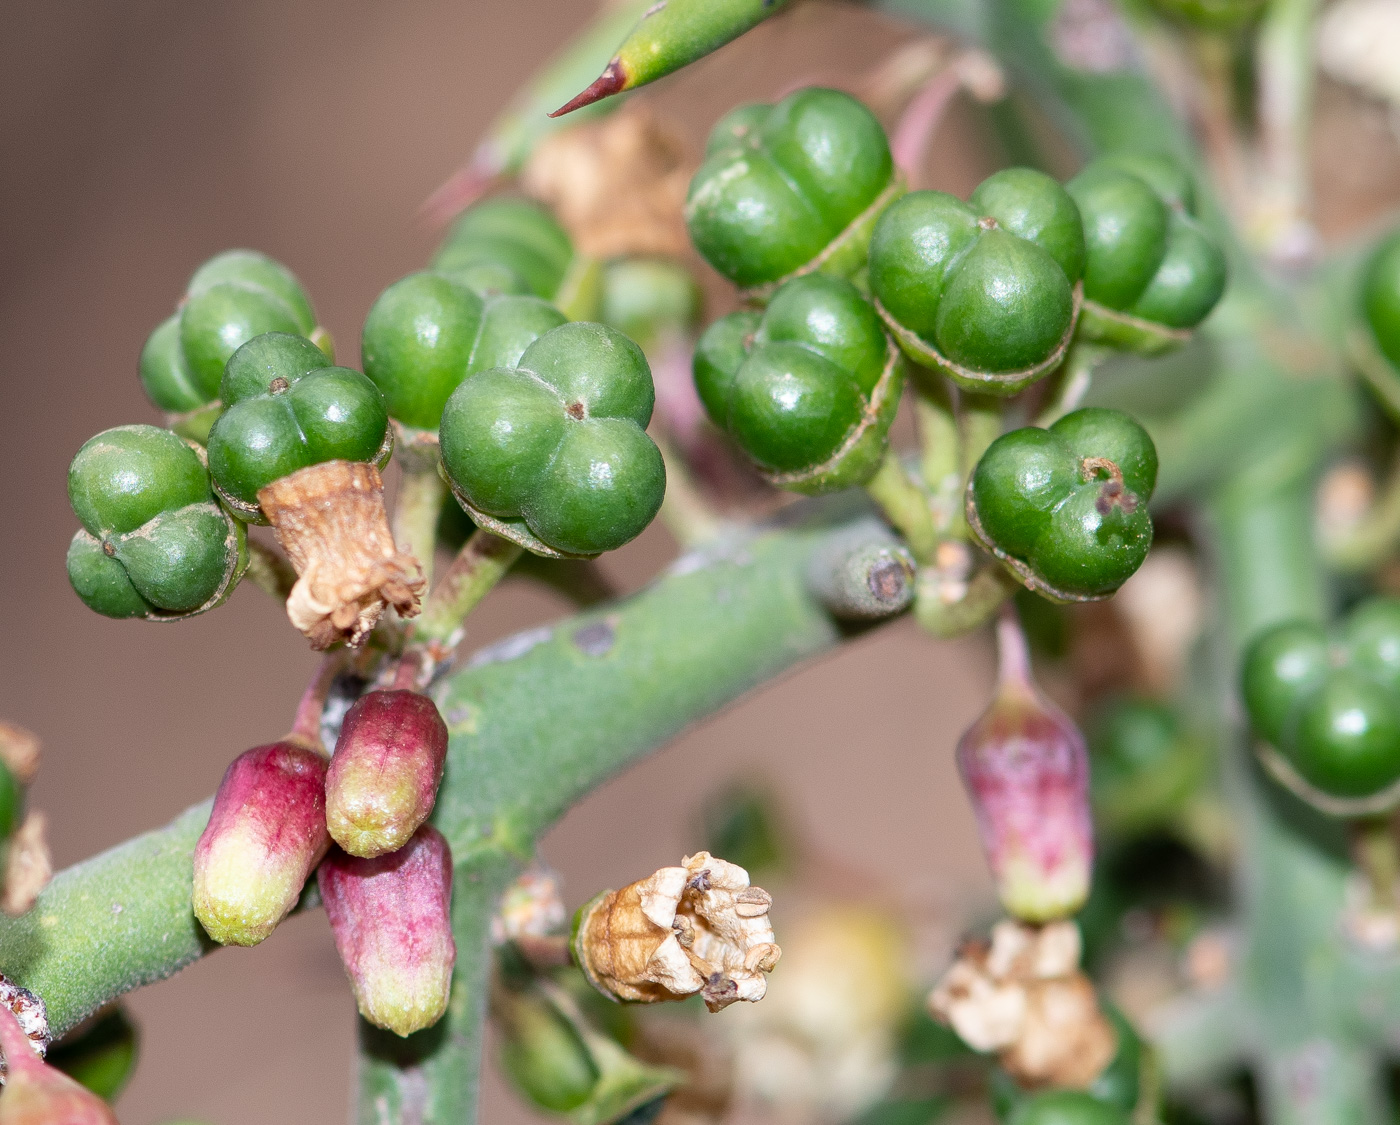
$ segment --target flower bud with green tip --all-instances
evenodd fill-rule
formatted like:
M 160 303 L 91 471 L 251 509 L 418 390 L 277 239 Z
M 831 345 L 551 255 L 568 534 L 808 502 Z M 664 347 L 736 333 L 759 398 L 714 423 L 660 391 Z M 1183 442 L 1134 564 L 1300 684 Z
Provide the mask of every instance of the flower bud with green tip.
M 181 435 L 203 443 L 222 408 L 219 394 L 225 364 L 234 351 L 252 337 L 270 331 L 290 332 L 314 338 L 330 352 L 329 334 L 317 326 L 315 314 L 300 283 L 285 267 L 265 255 L 252 250 L 232 250 L 217 255 L 199 268 L 191 279 L 178 311 L 154 330 L 143 348 L 139 367 L 142 384 L 153 403 L 166 412 L 169 424 Z
M 444 274 L 422 271 L 395 282 L 378 297 L 365 322 L 362 339 L 362 358 L 366 374 L 382 392 L 390 416 L 406 426 L 437 432 L 447 398 L 466 377 L 489 368 L 515 366 L 527 347 L 546 332 L 567 322 L 554 306 L 535 296 L 510 293 L 481 296 L 467 285 Z
M 410 690 L 383 690 L 366 693 L 351 706 L 343 721 L 326 779 L 326 818 L 331 837 L 351 856 L 371 857 L 394 851 L 403 846 L 431 813 L 442 776 L 448 745 L 448 730 L 432 699 Z
M 1331 634 L 1314 622 L 1284 622 L 1266 629 L 1252 640 L 1244 656 L 1242 674 L 1244 699 L 1254 728 L 1266 740 L 1262 759 L 1273 775 L 1313 804 L 1337 815 L 1359 815 L 1387 810 L 1400 800 L 1400 599 L 1380 598 L 1363 603 Z
M 1158 464 L 1154 444 L 1141 426 L 1122 412 L 1101 408 L 1085 408 L 1066 415 L 1047 430 L 1031 426 L 998 437 L 981 458 L 969 483 L 966 501 L 967 520 L 978 539 L 1027 587 L 1054 601 L 1089 601 L 1109 597 L 1139 568 L 1151 545 L 1153 529 L 1147 506 L 1155 486 Z
M 665 471 L 660 452 L 645 432 L 653 408 L 654 392 L 648 363 L 638 346 L 618 332 L 600 324 L 574 323 L 554 328 L 528 347 L 516 367 L 492 369 L 471 375 L 454 390 L 444 409 L 440 433 L 443 468 L 456 497 L 476 524 L 543 556 L 592 556 L 620 546 L 639 535 L 659 510 L 665 489 Z
M 254 945 L 268 937 L 297 902 L 307 879 L 330 847 L 325 815 L 325 758 L 298 739 L 290 738 L 241 753 L 229 766 L 216 793 L 210 819 L 194 850 L 193 911 L 209 936 L 221 944 Z
M 424 580 L 417 560 L 397 549 L 388 522 L 379 469 L 393 447 L 384 398 L 373 382 L 356 370 L 332 366 L 321 351 L 305 337 L 271 332 L 247 342 L 229 359 L 221 386 L 225 409 L 209 434 L 209 466 L 214 485 L 227 506 L 244 519 L 270 523 L 299 576 L 286 604 L 289 619 L 320 649 L 340 641 L 361 644 L 389 603 L 404 617 L 417 613 Z
M 999 395 L 1013 395 L 1052 371 L 1064 358 L 1076 321 L 1085 255 L 1084 237 L 1079 212 L 1072 198 L 1050 177 L 1027 168 L 1010 168 L 994 174 L 976 188 L 966 204 L 941 191 L 912 192 L 889 208 L 877 223 L 870 247 L 870 285 L 882 314 L 901 345 L 915 362 L 939 370 L 965 389 Z
M 115 1115 L 102 1099 L 59 1070 L 42 1062 L 15 1016 L 6 1006 L 0 1004 L 0 1049 L 3 1053 L 7 1080 L 0 1098 L 0 1125 L 118 1125 Z
M 350 856 L 335 848 L 318 869 L 318 883 L 340 957 L 349 977 L 361 1015 L 372 1024 L 404 1037 L 437 1023 L 447 1009 L 456 955 L 450 916 L 452 881 L 451 853 L 445 838 L 425 823 L 399 851 L 367 859 Z
M 849 95 L 835 90 L 813 87 L 797 91 L 774 105 L 743 105 L 726 116 L 712 130 L 704 162 L 693 179 L 684 209 L 693 245 L 717 271 L 758 296 L 765 296 L 788 277 L 819 270 L 847 277 L 863 265 L 875 220 L 904 189 L 895 169 L 884 130 L 867 108 Z
M 68 483 L 70 503 L 83 526 L 71 541 L 66 562 L 72 587 L 88 607 L 108 617 L 171 620 L 202 613 L 222 603 L 234 589 L 247 563 L 245 529 L 215 502 L 202 452 L 170 431 L 141 424 L 110 429 L 86 442 L 70 465 Z
M 1042 694 L 1031 679 L 1028 650 L 1013 611 L 1006 611 L 998 625 L 999 673 L 996 694 L 990 706 L 959 740 L 956 753 L 959 770 L 975 810 L 981 839 L 1003 905 L 1013 917 L 1036 924 L 1073 916 L 1088 896 L 1093 854 L 1093 833 L 1089 797 L 1089 766 L 1084 740 L 1070 719 Z
M 694 372 L 697 391 L 712 421 L 730 434 L 771 483 L 800 492 L 820 493 L 864 483 L 873 475 L 884 456 L 904 377 L 900 350 L 889 340 L 874 309 L 848 280 L 813 273 L 780 286 L 764 313 L 738 312 L 719 320 L 704 333 L 695 350 Z
M 99 1096 L 110 1102 L 125 1088 L 135 1068 L 137 1053 L 137 1029 L 121 1006 L 113 1006 L 54 1045 L 47 1054 L 47 1061 Z
M 1170 156 L 1138 155 L 1131 157 L 1107 157 L 1094 161 L 1065 186 L 1082 214 L 1087 252 L 1079 333 L 1084 337 L 1151 354 L 1183 342 L 1219 301 L 1226 285 L 1226 258 L 1216 241 L 1194 218 L 1191 207 L 1194 196 L 1185 172 Z
M 546 208 L 533 201 L 514 197 L 496 197 L 474 204 L 458 217 L 433 258 L 429 268 L 485 296 L 496 294 L 531 295 L 553 303 L 573 320 L 594 316 L 598 299 L 599 263 L 577 253 L 566 231 Z

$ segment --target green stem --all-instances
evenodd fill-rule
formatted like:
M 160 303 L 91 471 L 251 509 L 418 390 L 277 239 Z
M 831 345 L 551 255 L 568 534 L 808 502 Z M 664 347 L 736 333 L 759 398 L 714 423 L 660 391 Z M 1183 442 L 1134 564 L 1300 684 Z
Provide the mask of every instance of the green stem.
M 248 550 L 248 565 L 245 578 L 280 602 L 285 602 L 295 584 L 297 576 L 290 562 L 277 550 L 255 539 L 250 535 L 247 542 Z
M 938 540 L 928 496 L 904 469 L 896 451 L 891 446 L 873 477 L 866 483 L 865 488 L 893 527 L 903 536 L 916 560 L 922 564 L 932 563 L 937 549 Z
M 666 490 L 659 515 L 668 529 L 683 548 L 689 548 L 713 539 L 725 528 L 726 522 L 715 510 L 703 494 L 683 458 L 669 441 L 659 435 L 653 434 L 653 439 L 662 453 L 666 472 Z
M 1272 0 L 1266 7 L 1256 44 L 1261 184 L 1256 210 L 1257 234 L 1266 254 L 1284 261 L 1304 259 L 1315 249 L 1316 237 L 1309 222 L 1310 191 L 1308 157 L 1316 69 L 1314 60 L 1315 22 L 1320 0 Z
M 920 468 L 925 485 L 932 497 L 930 501 L 936 530 L 942 536 L 948 536 L 960 523 L 963 503 L 962 494 L 964 482 L 961 471 L 961 441 L 954 408 L 946 381 L 932 379 L 918 384 L 914 402 L 921 451 Z
M 395 541 L 400 550 L 412 555 L 420 562 L 426 583 L 432 583 L 438 523 L 448 492 L 447 486 L 438 471 L 435 454 L 430 458 L 417 451 L 402 459 L 403 471 L 395 503 L 392 530 Z
M 453 646 L 453 638 L 470 612 L 504 576 L 522 552 L 522 548 L 480 527 L 472 533 L 424 605 L 421 615 L 413 625 L 411 643 Z
M 962 473 L 964 482 L 971 476 L 982 456 L 990 445 L 1002 432 L 1005 400 L 996 397 L 963 392 L 959 400 L 959 426 L 961 437 Z

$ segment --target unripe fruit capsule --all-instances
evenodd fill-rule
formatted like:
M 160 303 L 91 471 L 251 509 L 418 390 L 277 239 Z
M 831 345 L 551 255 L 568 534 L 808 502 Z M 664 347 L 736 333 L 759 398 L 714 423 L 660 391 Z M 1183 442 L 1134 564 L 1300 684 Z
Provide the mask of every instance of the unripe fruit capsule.
M 432 811 L 447 752 L 448 731 L 433 701 L 423 695 L 406 689 L 368 692 L 353 705 L 345 717 L 326 779 L 326 818 L 331 836 L 349 855 L 371 857 L 397 850 L 404 845 Z

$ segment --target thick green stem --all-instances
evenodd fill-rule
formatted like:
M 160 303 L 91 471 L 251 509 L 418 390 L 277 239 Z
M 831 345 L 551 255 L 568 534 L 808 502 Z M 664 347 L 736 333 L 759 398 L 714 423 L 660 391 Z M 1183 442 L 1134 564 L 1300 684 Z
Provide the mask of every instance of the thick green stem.
M 470 536 L 423 607 L 422 613 L 413 626 L 412 642 L 449 646 L 468 614 L 504 576 L 522 552 L 522 548 L 484 529 L 477 529 Z
M 866 490 L 892 525 L 904 538 L 916 560 L 923 564 L 933 561 L 938 542 L 928 496 L 905 470 L 896 451 L 891 447 L 873 477 L 865 485 Z
M 1112 354 L 1112 350 L 1104 346 L 1084 341 L 1076 337 L 1061 368 L 1052 377 L 1054 383 L 1048 400 L 1035 420 L 1035 425 L 1047 428 L 1080 406 L 1090 391 L 1095 369 Z
M 431 583 L 433 574 L 438 522 L 448 493 L 447 486 L 438 472 L 435 453 L 431 458 L 418 451 L 402 458 L 403 472 L 395 503 L 392 530 L 397 547 L 417 558 L 423 570 L 425 581 Z
M 919 383 L 914 400 L 920 445 L 920 471 L 929 494 L 936 532 L 943 537 L 957 533 L 962 519 L 964 481 L 962 475 L 961 441 L 954 409 L 946 382 L 940 379 L 934 382 L 930 373 L 928 384 Z

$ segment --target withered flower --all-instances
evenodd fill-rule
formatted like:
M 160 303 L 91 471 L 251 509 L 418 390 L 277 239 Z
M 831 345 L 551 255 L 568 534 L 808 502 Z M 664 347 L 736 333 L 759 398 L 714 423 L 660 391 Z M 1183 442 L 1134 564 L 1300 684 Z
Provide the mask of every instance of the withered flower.
M 718 1011 L 736 1001 L 759 1001 L 766 992 L 766 974 L 774 968 L 781 954 L 768 915 L 772 900 L 766 891 L 750 886 L 747 871 L 702 851 L 618 891 L 605 892 L 581 909 L 575 923 L 574 957 L 592 984 L 610 998 L 639 1002 L 674 1001 L 699 992 L 710 1011 Z
M 0 891 L 0 910 L 11 916 L 18 916 L 29 911 L 52 876 L 52 860 L 46 833 L 46 818 L 42 812 L 31 810 L 8 842 L 3 869 L 3 887 Z

